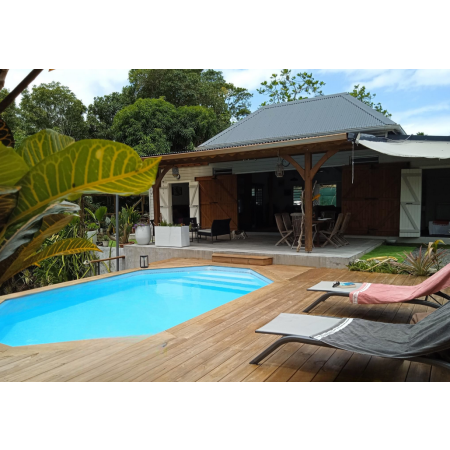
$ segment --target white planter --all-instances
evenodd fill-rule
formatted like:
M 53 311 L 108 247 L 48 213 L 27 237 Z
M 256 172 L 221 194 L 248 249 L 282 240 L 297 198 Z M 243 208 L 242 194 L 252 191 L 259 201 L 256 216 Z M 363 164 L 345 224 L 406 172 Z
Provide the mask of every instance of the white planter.
M 138 245 L 149 245 L 151 238 L 151 234 L 150 225 L 146 225 L 144 226 L 138 226 L 136 229 L 135 234 L 135 238 L 137 242 Z
M 96 231 L 88 231 L 87 234 L 87 239 L 91 239 L 94 244 L 96 243 L 97 239 L 98 230 L 94 230 Z
M 156 226 L 155 229 L 155 245 L 158 247 L 176 247 L 181 248 L 190 246 L 189 231 L 189 226 L 177 227 L 160 227 Z

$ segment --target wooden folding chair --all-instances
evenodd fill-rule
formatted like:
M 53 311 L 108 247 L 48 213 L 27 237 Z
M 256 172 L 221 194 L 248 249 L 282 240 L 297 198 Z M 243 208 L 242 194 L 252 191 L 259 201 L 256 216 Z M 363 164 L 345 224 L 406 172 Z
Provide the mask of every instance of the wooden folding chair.
M 324 247 L 329 244 L 328 243 L 332 244 L 335 248 L 340 248 L 343 244 L 338 240 L 337 236 L 342 226 L 342 224 L 344 219 L 344 215 L 342 212 L 338 217 L 336 221 L 335 225 L 332 231 L 319 231 L 320 235 L 325 239 L 325 243 L 321 246 Z
M 288 231 L 292 231 L 293 229 L 293 225 L 289 214 L 287 213 L 282 213 L 282 217 L 285 228 Z
M 284 242 L 286 245 L 291 246 L 292 238 L 293 234 L 293 230 L 287 230 L 284 224 L 283 219 L 281 214 L 275 214 L 275 218 L 278 229 L 282 238 L 281 240 L 277 242 L 276 246 L 278 246 Z
M 347 213 L 343 221 L 341 228 L 336 235 L 337 240 L 341 242 L 343 246 L 344 245 L 348 245 L 350 244 L 348 240 L 345 237 L 346 229 L 347 231 L 351 218 L 352 214 L 351 213 Z

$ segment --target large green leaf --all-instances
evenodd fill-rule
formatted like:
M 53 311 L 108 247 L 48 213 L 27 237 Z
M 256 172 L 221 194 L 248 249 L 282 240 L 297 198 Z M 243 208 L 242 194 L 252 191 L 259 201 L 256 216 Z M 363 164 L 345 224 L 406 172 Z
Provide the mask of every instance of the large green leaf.
M 13 187 L 6 186 L 0 186 L 0 232 L 7 221 L 10 215 L 15 207 L 17 203 L 18 194 L 20 189 L 21 188 L 17 186 Z
M 72 239 L 67 239 L 54 243 L 38 253 L 24 260 L 20 259 L 20 264 L 11 265 L 0 277 L 0 285 L 18 273 L 26 269 L 27 268 L 51 257 L 76 254 L 84 252 L 95 251 L 100 251 L 100 249 L 89 240 L 80 238 L 76 238 Z
M 57 233 L 72 221 L 74 216 L 69 214 L 57 214 L 55 215 L 48 216 L 43 219 L 41 228 L 35 235 L 31 242 L 27 245 L 25 245 L 8 258 L 0 263 L 0 273 L 10 274 L 11 273 L 15 274 L 20 272 L 24 261 L 35 254 L 41 247 L 45 240 Z
M 47 157 L 56 153 L 62 150 L 75 142 L 73 138 L 60 134 L 53 130 L 46 129 L 25 139 L 17 150 L 17 153 L 22 157 L 29 167 L 35 166 Z
M 66 202 L 52 204 L 38 214 L 34 215 L 27 221 L 12 227 L 9 227 L 5 235 L 0 240 L 0 261 L 6 260 L 8 258 L 18 249 L 22 246 L 28 244 L 42 227 L 43 219 L 48 216 L 64 213 L 73 213 L 79 210 L 79 206 L 78 205 Z
M 30 169 L 23 159 L 18 155 L 14 149 L 5 147 L 0 141 L 0 186 L 14 186 Z
M 15 224 L 29 219 L 44 209 L 50 203 L 83 194 L 107 193 L 123 195 L 138 195 L 148 190 L 154 183 L 157 175 L 160 158 L 142 160 L 134 150 L 126 145 L 110 141 L 98 140 L 88 140 L 75 143 L 63 150 L 46 158 L 30 170 L 21 181 L 21 191 L 17 205 L 11 217 L 10 224 Z

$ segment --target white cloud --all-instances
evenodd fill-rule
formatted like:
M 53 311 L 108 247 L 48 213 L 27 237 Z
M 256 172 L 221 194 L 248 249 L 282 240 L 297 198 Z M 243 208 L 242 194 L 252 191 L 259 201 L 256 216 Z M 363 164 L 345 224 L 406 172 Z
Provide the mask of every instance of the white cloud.
M 443 102 L 432 105 L 428 105 L 421 107 L 413 109 L 403 111 L 399 112 L 394 112 L 393 114 L 397 120 L 401 122 L 414 117 L 427 115 L 429 116 L 433 113 L 438 113 L 444 111 L 450 111 L 450 102 Z
M 382 88 L 396 90 L 430 87 L 450 86 L 450 70 L 448 69 L 349 69 L 321 69 L 320 72 L 324 74 L 329 73 L 343 73 L 349 81 L 348 89 L 353 88 L 354 84 L 360 84 L 364 85 L 369 89 Z
M 443 116 L 419 117 L 414 120 L 406 121 L 401 125 L 407 133 L 415 134 L 418 132 L 423 132 L 428 135 L 443 136 L 450 136 L 450 115 L 441 115 Z
M 127 84 L 128 73 L 128 69 L 57 69 L 51 72 L 45 71 L 38 76 L 31 86 L 54 81 L 58 81 L 62 84 L 69 87 L 75 94 L 86 106 L 92 103 L 94 97 L 109 94 L 115 91 L 120 91 L 122 87 Z M 6 81 L 5 87 L 11 90 L 29 73 L 31 69 L 10 69 Z
M 223 72 L 225 80 L 232 83 L 237 86 L 245 88 L 251 91 L 255 90 L 260 87 L 261 82 L 269 79 L 272 74 L 279 73 L 281 69 L 219 69 Z

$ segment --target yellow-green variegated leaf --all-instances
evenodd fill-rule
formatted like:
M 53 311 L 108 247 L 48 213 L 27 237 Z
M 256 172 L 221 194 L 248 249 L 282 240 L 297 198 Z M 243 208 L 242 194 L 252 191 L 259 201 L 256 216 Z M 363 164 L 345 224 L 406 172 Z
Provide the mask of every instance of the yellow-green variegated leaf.
M 18 155 L 14 149 L 6 147 L 0 142 L 0 186 L 14 186 L 30 169 L 23 159 Z
M 22 157 L 29 167 L 33 167 L 49 156 L 62 150 L 75 142 L 73 138 L 60 134 L 53 130 L 45 129 L 25 139 L 17 150 L 17 153 Z
M 21 187 L 5 186 L 0 186 L 0 232 L 6 223 L 8 219 L 15 207 L 17 203 L 18 193 Z
M 157 175 L 160 158 L 142 160 L 134 150 L 126 145 L 110 141 L 100 140 L 88 140 L 75 143 L 63 150 L 46 158 L 40 163 L 32 168 L 21 181 L 21 191 L 17 205 L 10 220 L 10 225 L 27 220 L 40 212 L 50 203 L 83 194 L 108 193 L 126 196 L 131 195 L 138 195 L 148 190 L 154 183 Z
M 40 264 L 38 263 L 52 257 L 67 255 L 71 255 L 85 252 L 96 251 L 100 251 L 100 249 L 89 240 L 80 238 L 75 238 L 73 239 L 66 239 L 55 243 L 47 247 L 43 250 L 28 258 L 26 260 L 20 259 L 19 264 L 11 265 L 0 277 L 0 285 L 18 273 L 33 265 Z
M 34 215 L 27 221 L 16 224 L 8 227 L 6 232 L 0 238 L 0 262 L 9 258 L 21 247 L 27 244 L 32 240 L 42 227 L 42 224 L 45 217 L 57 214 L 68 213 L 72 214 L 80 209 L 78 205 L 66 202 L 61 202 L 50 205 L 39 213 Z
M 0 273 L 6 272 L 14 274 L 20 272 L 24 261 L 32 256 L 40 250 L 42 245 L 47 238 L 49 238 L 61 230 L 73 220 L 74 215 L 64 214 L 55 214 L 44 218 L 40 229 L 29 244 L 22 247 L 15 253 L 7 259 L 1 262 L 0 263 Z
M 74 219 L 74 215 L 68 214 L 54 214 L 56 215 L 51 215 L 44 218 L 40 230 L 35 235 L 32 241 L 20 252 L 19 257 L 21 259 L 26 259 L 30 257 L 39 250 L 46 239 L 56 234 L 64 228 Z

